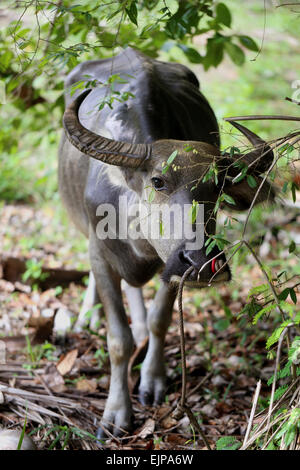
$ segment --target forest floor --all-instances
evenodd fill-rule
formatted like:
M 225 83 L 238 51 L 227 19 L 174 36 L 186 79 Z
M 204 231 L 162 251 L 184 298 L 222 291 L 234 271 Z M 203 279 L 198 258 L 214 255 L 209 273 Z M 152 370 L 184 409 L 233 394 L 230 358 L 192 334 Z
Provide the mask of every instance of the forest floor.
M 0 230 L 0 350 L 0 427 L 22 430 L 31 435 L 38 449 L 97 449 L 98 445 L 94 438 L 108 393 L 110 370 L 105 331 L 105 317 L 102 313 L 96 332 L 87 330 L 80 334 L 69 333 L 65 343 L 59 342 L 53 331 L 54 318 L 60 310 L 67 310 L 75 321 L 81 307 L 89 267 L 86 242 L 71 225 L 62 209 L 57 190 L 57 151 L 59 134 L 56 121 L 47 136 L 44 127 L 28 132 L 30 114 L 22 113 L 22 123 L 28 126 L 15 131 L 19 145 L 15 154 L 1 156 Z M 230 436 L 243 443 L 256 384 L 261 379 L 262 387 L 256 411 L 260 412 L 268 406 L 271 388 L 267 383 L 274 371 L 276 350 L 266 351 L 266 340 L 280 323 L 280 315 L 276 312 L 262 318 L 255 324 L 243 309 L 249 301 L 249 291 L 265 281 L 254 259 L 242 251 L 232 261 L 233 280 L 228 285 L 196 291 L 185 288 L 183 298 L 187 363 L 187 402 L 196 416 L 211 447 L 215 448 L 219 437 Z M 255 39 L 261 49 L 260 53 L 248 52 L 245 64 L 237 68 L 227 56 L 220 66 L 204 73 L 203 66 L 187 64 L 184 54 L 176 47 L 173 59 L 192 67 L 200 80 L 202 90 L 214 109 L 221 127 L 222 148 L 235 144 L 235 134 L 231 135 L 231 126 L 222 121 L 223 117 L 245 114 L 297 114 L 298 107 L 284 99 L 292 96 L 298 87 L 299 18 L 284 8 L 271 9 L 264 17 L 264 4 L 259 0 L 247 1 L 247 13 L 235 0 L 228 0 L 228 5 L 233 11 L 237 35 L 245 32 Z M 140 406 L 137 397 L 140 365 L 144 350 L 134 351 L 129 376 L 135 419 L 133 435 L 107 441 L 107 449 L 206 449 L 205 444 L 185 416 L 177 422 L 171 415 L 181 394 L 180 344 L 178 322 L 178 308 L 175 304 L 172 322 L 166 338 L 165 353 L 168 385 L 165 403 L 156 408 Z M 275 275 L 286 269 L 289 276 L 299 275 L 299 258 L 288 250 L 291 242 L 300 243 L 299 215 L 296 209 L 282 208 L 277 204 L 275 209 L 257 208 L 249 222 L 249 238 L 265 264 Z M 250 128 L 267 140 L 286 134 L 292 127 L 280 121 L 256 121 Z M 144 287 L 145 302 L 148 308 L 159 285 L 159 277 L 155 278 Z M 11 136 L 12 130 L 7 125 L 11 119 L 2 107 L 1 130 Z M 258 414 L 253 424 L 258 424 L 263 416 Z M 237 234 L 233 232 L 231 240 L 237 240 Z M 49 127 L 48 117 L 41 117 Z M 282 166 L 277 173 L 283 178 Z
M 31 435 L 39 449 L 96 449 L 98 445 L 94 438 L 108 392 L 110 367 L 105 334 L 105 319 L 102 314 L 96 331 L 85 331 L 79 334 L 70 332 L 63 344 L 53 333 L 53 320 L 59 309 L 67 309 L 75 319 L 83 299 L 85 278 L 76 283 L 62 278 L 62 285 L 49 285 L 43 268 L 57 269 L 60 274 L 71 268 L 88 268 L 84 253 L 71 253 L 69 244 L 73 234 L 73 228 L 69 228 L 69 239 L 59 238 L 52 243 L 42 242 L 32 250 L 26 243 L 37 233 L 37 223 L 45 232 L 53 222 L 53 213 L 47 209 L 35 209 L 31 206 L 6 204 L 2 207 L 0 225 L 2 233 L 0 251 L 6 255 L 2 257 L 0 284 L 0 322 L 1 338 L 6 348 L 6 363 L 0 365 L 0 389 L 3 393 L 4 401 L 0 406 L 0 426 L 21 430 L 26 416 L 26 433 Z M 185 289 L 183 296 L 188 379 L 187 384 L 188 403 L 198 420 L 212 448 L 220 437 L 232 436 L 242 443 L 257 381 L 262 379 L 262 390 L 259 405 L 261 410 L 266 406 L 270 390 L 267 382 L 274 370 L 274 360 L 267 359 L 265 347 L 266 339 L 275 325 L 265 320 L 253 325 L 247 315 L 241 315 L 250 288 L 261 281 L 261 272 L 249 257 L 244 265 L 234 267 L 234 281 L 217 289 L 209 288 L 200 291 Z M 178 322 L 178 308 L 175 304 L 172 323 L 167 334 L 165 351 L 168 385 L 165 403 L 157 408 L 140 406 L 137 397 L 140 365 L 146 348 L 136 350 L 132 358 L 129 376 L 135 417 L 134 432 L 123 439 L 110 439 L 105 445 L 110 449 L 202 449 L 206 448 L 197 431 L 192 428 L 186 415 L 178 421 L 171 416 L 181 392 L 180 344 Z M 156 277 L 144 287 L 144 297 L 148 308 L 160 282 Z M 299 238 L 296 220 L 280 228 L 281 240 L 292 232 Z M 267 240 L 266 261 L 274 262 L 275 235 Z

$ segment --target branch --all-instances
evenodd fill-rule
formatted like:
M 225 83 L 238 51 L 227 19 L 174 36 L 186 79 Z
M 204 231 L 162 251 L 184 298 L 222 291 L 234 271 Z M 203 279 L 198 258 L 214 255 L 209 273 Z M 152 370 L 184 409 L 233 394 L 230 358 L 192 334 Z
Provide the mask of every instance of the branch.
M 251 115 L 247 116 L 239 116 L 223 118 L 224 120 L 228 122 L 233 121 L 238 121 L 257 120 L 279 120 L 296 121 L 300 121 L 300 117 L 291 116 L 283 115 Z
M 52 35 L 55 24 L 60 7 L 61 9 L 62 4 L 62 0 L 59 0 L 56 6 L 56 9 L 54 17 L 52 22 L 51 23 L 48 34 L 47 39 L 45 39 L 46 43 L 46 44 L 45 48 L 43 52 L 43 53 L 45 57 L 47 53 L 49 48 L 51 35 Z
M 247 444 L 247 443 L 250 433 L 253 421 L 256 408 L 260 392 L 261 388 L 261 381 L 260 379 L 257 383 L 257 384 L 254 396 L 253 401 L 252 407 L 249 420 L 248 425 L 244 439 L 242 448 L 243 447 Z

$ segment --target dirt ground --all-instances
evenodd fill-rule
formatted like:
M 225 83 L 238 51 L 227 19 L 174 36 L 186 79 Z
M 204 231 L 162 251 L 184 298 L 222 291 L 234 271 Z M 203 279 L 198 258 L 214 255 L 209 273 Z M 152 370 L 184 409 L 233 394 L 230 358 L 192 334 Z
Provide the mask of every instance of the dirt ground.
M 47 285 L 47 275 L 38 266 L 64 270 L 70 267 L 70 253 L 63 249 L 63 241 L 30 249 L 19 241 L 35 230 L 37 219 L 45 228 L 51 224 L 51 213 L 25 205 L 4 205 L 1 210 L 1 232 L 2 271 L 0 278 L 0 331 L 6 350 L 6 364 L 0 364 L 0 391 L 4 397 L 0 406 L 0 423 L 2 427 L 21 430 L 26 419 L 26 433 L 31 434 L 39 449 L 95 449 L 98 445 L 93 438 L 103 411 L 108 391 L 110 368 L 105 335 L 105 317 L 102 313 L 97 331 L 86 331 L 80 334 L 69 333 L 65 342 L 61 342 L 53 333 L 53 320 L 59 309 L 67 309 L 76 319 L 85 289 L 82 279 L 76 282 L 62 280 L 62 286 Z M 217 291 L 206 289 L 199 293 L 186 289 L 183 294 L 188 382 L 188 404 L 199 421 L 211 447 L 222 436 L 234 436 L 241 442 L 245 432 L 257 381 L 262 378 L 262 397 L 267 397 L 269 389 L 266 383 L 273 371 L 273 361 L 266 359 L 265 342 L 270 324 L 262 322 L 255 326 L 245 318 L 237 319 L 245 303 L 249 288 L 260 275 L 258 268 L 253 265 L 247 275 L 243 274 L 243 268 L 235 268 L 234 279 L 239 279 L 238 288 L 232 291 L 232 285 L 221 286 Z M 178 309 L 175 305 L 173 320 L 167 335 L 165 350 L 168 384 L 166 400 L 162 406 L 153 408 L 141 406 L 137 399 L 139 371 L 146 345 L 135 352 L 131 361 L 129 375 L 135 418 L 133 434 L 124 438 L 107 440 L 106 446 L 111 449 L 204 449 L 205 445 L 185 415 L 178 421 L 171 416 L 181 393 L 180 345 L 178 323 Z M 26 258 L 36 260 L 37 276 L 29 285 L 22 275 Z M 144 296 L 148 307 L 160 280 L 156 278 L 144 287 Z M 7 237 L 14 242 L 5 251 Z M 80 254 L 80 262 L 84 267 L 84 257 Z M 228 311 L 233 315 L 229 322 Z M 21 265 L 14 260 L 24 261 Z

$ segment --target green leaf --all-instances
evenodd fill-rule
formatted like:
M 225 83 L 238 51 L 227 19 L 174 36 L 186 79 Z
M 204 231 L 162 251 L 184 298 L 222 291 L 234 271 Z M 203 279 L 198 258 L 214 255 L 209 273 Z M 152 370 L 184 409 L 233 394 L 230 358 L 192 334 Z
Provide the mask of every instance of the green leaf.
M 27 403 L 26 405 L 26 410 L 24 423 L 21 434 L 20 435 L 19 441 L 17 446 L 17 450 L 21 450 L 23 441 L 24 439 L 26 426 L 27 424 Z
M 290 288 L 289 291 L 290 296 L 292 301 L 293 301 L 296 306 L 297 303 L 297 297 L 295 292 L 293 288 Z
M 230 320 L 227 318 L 223 318 L 214 323 L 214 327 L 217 331 L 221 332 L 228 328 L 230 325 Z
M 180 44 L 178 44 L 178 46 L 184 53 L 191 63 L 201 63 L 203 59 L 202 57 L 196 49 Z
M 296 247 L 296 245 L 294 241 L 292 241 L 289 246 L 289 253 L 293 253 L 295 251 Z
M 163 168 L 162 170 L 162 174 L 165 174 L 169 169 L 171 165 L 176 157 L 178 153 L 178 150 L 175 150 L 169 157 L 166 164 Z
M 268 288 L 268 285 L 266 284 L 261 284 L 259 285 L 254 287 L 250 289 L 248 296 L 248 300 L 251 296 L 256 295 L 266 292 L 267 292 Z
M 288 271 L 285 270 L 281 271 L 281 272 L 277 274 L 277 275 L 278 280 L 282 275 L 288 273 L 286 272 Z
M 292 343 L 292 344 L 289 350 L 288 356 L 292 363 L 297 364 L 299 364 L 300 360 L 300 337 L 298 336 L 297 336 Z
M 241 152 L 239 148 L 234 146 L 231 146 L 230 149 L 230 157 L 234 157 L 236 152 L 237 153 L 240 154 Z M 240 168 L 244 168 L 245 167 L 245 163 L 242 161 L 237 161 L 234 163 L 234 167 Z
M 247 182 L 250 187 L 253 188 L 257 187 L 257 183 L 255 179 L 252 175 L 247 175 Z
M 223 199 L 228 203 L 232 205 L 236 205 L 236 204 L 233 198 L 227 194 L 225 193 L 223 193 Z
M 282 192 L 285 193 L 286 193 L 289 185 L 288 181 L 286 181 L 282 187 Z
M 164 233 L 164 228 L 162 220 L 160 220 L 159 223 L 159 232 L 162 237 Z
M 284 329 L 290 322 L 290 320 L 287 320 L 284 322 L 276 329 L 274 331 L 268 339 L 266 344 L 266 348 L 269 349 L 273 344 L 277 342 L 281 334 Z
M 247 173 L 248 168 L 247 166 L 243 168 L 238 176 L 234 178 L 234 184 L 238 183 L 239 182 L 243 179 L 244 179 L 244 178 Z
M 219 450 L 236 450 L 240 448 L 241 447 L 241 443 L 238 441 L 232 436 L 225 436 L 221 438 L 216 442 L 216 449 Z
M 255 316 L 252 323 L 255 324 L 256 324 L 261 317 L 265 314 L 270 312 L 276 308 L 276 304 L 273 304 L 269 305 L 260 310 Z
M 131 22 L 138 26 L 137 19 L 138 12 L 137 9 L 136 3 L 137 2 L 133 1 L 130 6 L 130 7 L 125 9 L 128 16 Z
M 167 164 L 170 165 L 172 164 L 178 153 L 178 152 L 176 149 L 169 157 L 167 161 Z
M 284 289 L 278 296 L 279 300 L 286 300 L 289 294 L 289 288 Z
M 233 315 L 230 309 L 230 308 L 225 305 L 223 306 L 225 314 L 227 319 L 230 320 L 233 318 Z
M 217 185 L 218 183 L 218 168 L 216 164 L 214 163 L 213 162 L 210 166 L 202 179 L 202 181 L 203 183 L 211 180 L 213 182 Z
M 209 241 L 208 239 L 209 243 L 206 249 L 206 255 L 210 255 L 209 254 L 213 249 L 216 244 L 216 240 L 209 239 Z
M 268 444 L 268 447 L 267 445 L 266 450 L 277 450 L 277 446 L 275 444 L 273 440 Z
M 216 242 L 219 249 L 222 250 L 226 247 L 225 246 L 230 244 L 231 243 L 227 240 L 222 238 L 217 238 L 216 236 Z
M 1 50 L 0 61 L 0 71 L 4 72 L 9 66 L 14 56 L 12 52 L 8 50 L 7 50 L 3 53 Z
M 298 185 L 298 184 L 293 181 L 291 185 L 292 197 L 294 204 L 296 201 L 296 190 L 299 190 L 300 189 Z
M 222 36 L 218 35 L 214 36 L 216 37 L 210 38 L 207 41 L 206 55 L 203 60 L 203 64 L 206 71 L 210 66 L 212 66 L 217 67 L 221 62 L 223 59 L 224 44 L 226 38 Z
M 295 426 L 291 426 L 287 431 L 284 438 L 284 443 L 285 441 L 286 446 L 289 446 L 295 438 L 296 436 L 297 430 L 297 426 L 293 425 Z
M 152 188 L 149 194 L 148 198 L 148 202 L 151 203 L 153 202 L 155 195 L 155 190 L 156 189 Z
M 199 203 L 197 201 L 193 200 L 192 205 L 189 211 L 189 214 L 190 220 L 192 224 L 196 222 L 197 216 L 199 209 Z
M 187 145 L 184 147 L 184 151 L 187 152 L 189 152 L 193 150 L 195 148 L 189 145 Z
M 281 398 L 284 394 L 288 388 L 288 385 L 283 385 L 285 386 L 280 386 L 280 387 L 276 389 L 276 391 L 274 395 L 274 399 L 275 401 Z
M 228 27 L 230 27 L 231 23 L 231 15 L 230 11 L 227 6 L 223 3 L 218 3 L 216 9 L 216 21 L 219 23 L 221 23 Z
M 242 45 L 248 49 L 254 51 L 258 52 L 259 50 L 259 49 L 256 43 L 251 37 L 243 35 L 239 35 L 238 38 Z
M 237 65 L 243 65 L 243 64 L 245 60 L 245 55 L 242 49 L 238 46 L 229 41 L 226 41 L 225 44 L 225 48 L 232 61 Z

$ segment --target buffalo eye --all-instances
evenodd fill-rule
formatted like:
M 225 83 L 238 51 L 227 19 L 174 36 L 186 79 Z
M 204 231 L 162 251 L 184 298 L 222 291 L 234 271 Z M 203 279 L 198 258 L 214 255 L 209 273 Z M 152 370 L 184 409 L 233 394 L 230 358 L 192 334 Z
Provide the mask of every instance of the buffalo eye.
M 165 188 L 165 184 L 164 180 L 158 177 L 153 177 L 151 180 L 153 186 L 155 190 L 161 190 Z

